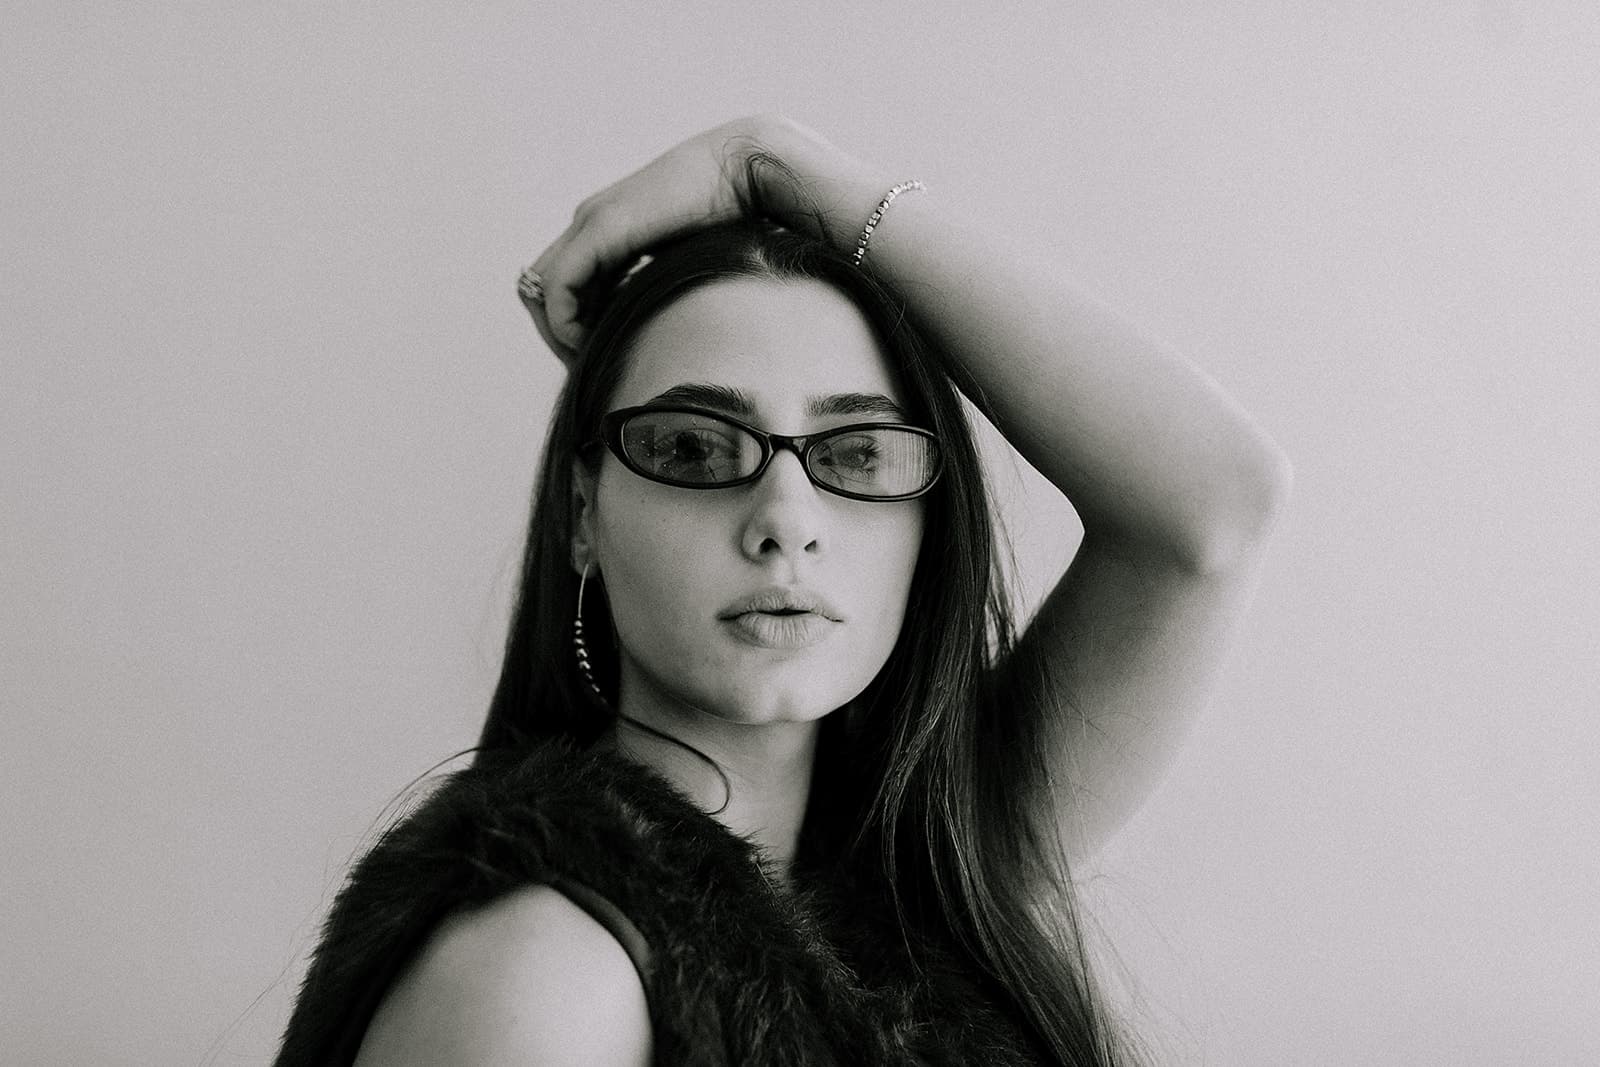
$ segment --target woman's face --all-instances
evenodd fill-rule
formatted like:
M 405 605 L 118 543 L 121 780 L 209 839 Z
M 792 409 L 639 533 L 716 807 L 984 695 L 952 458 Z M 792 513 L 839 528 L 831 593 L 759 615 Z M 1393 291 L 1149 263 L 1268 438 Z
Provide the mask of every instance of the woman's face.
M 605 451 L 597 479 L 578 474 L 579 516 L 574 555 L 577 566 L 589 560 L 603 577 L 620 646 L 620 710 L 639 719 L 675 718 L 693 710 L 740 723 L 813 721 L 856 697 L 880 670 L 898 637 L 923 529 L 923 501 L 873 502 L 844 498 L 813 486 L 794 452 L 779 449 L 757 482 L 715 490 L 682 489 L 646 480 Z M 734 278 L 694 289 L 658 314 L 638 336 L 609 410 L 656 401 L 666 390 L 708 386 L 748 401 L 748 411 L 728 409 L 739 420 L 767 432 L 799 436 L 854 422 L 895 420 L 893 409 L 870 413 L 862 399 L 875 396 L 904 409 L 907 405 L 865 318 L 843 294 L 815 280 Z M 781 589 L 821 601 L 811 617 L 739 612 L 742 600 Z M 823 401 L 855 393 L 853 412 L 818 415 Z M 727 407 L 708 398 L 697 398 L 694 407 Z

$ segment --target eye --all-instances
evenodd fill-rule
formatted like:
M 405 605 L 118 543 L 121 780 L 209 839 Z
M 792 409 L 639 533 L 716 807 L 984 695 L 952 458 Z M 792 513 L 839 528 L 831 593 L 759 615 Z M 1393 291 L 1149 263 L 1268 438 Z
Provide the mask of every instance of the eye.
M 937 473 L 937 450 L 933 440 L 914 429 L 895 425 L 846 430 L 822 440 L 811 454 L 810 465 L 813 475 L 820 481 L 851 493 L 889 497 L 925 491 Z
M 707 429 L 686 429 L 659 435 L 651 441 L 649 455 L 656 463 L 689 465 L 714 463 L 737 447 L 726 436 Z
M 623 446 L 631 462 L 644 473 L 670 482 L 691 485 L 707 485 L 736 480 L 760 450 L 738 428 L 715 418 L 689 412 L 658 411 L 641 414 L 630 420 L 623 432 Z
M 845 437 L 829 441 L 821 451 L 817 461 L 820 465 L 842 471 L 858 473 L 873 471 L 882 453 L 879 444 L 870 434 L 853 434 Z

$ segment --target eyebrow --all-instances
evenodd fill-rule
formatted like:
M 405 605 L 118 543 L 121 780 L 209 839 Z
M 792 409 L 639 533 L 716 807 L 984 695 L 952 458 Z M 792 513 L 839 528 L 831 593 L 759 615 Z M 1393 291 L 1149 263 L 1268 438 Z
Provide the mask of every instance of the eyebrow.
M 744 390 L 707 383 L 683 383 L 672 387 L 652 397 L 649 403 L 686 403 L 748 418 L 756 416 L 756 404 Z M 839 416 L 843 415 L 884 416 L 906 421 L 907 416 L 903 408 L 891 398 L 880 393 L 846 392 L 807 398 L 806 412 L 809 417 Z

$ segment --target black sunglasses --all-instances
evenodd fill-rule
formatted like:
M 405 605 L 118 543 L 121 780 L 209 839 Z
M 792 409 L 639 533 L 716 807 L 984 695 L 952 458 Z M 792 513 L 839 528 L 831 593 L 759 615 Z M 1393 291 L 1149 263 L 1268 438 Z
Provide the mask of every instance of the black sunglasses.
M 720 489 L 746 484 L 759 479 L 780 447 L 797 454 L 810 481 L 820 489 L 851 499 L 881 502 L 911 499 L 926 493 L 936 483 L 943 465 L 938 439 L 931 431 L 899 423 L 877 422 L 846 425 L 807 435 L 769 434 L 722 413 L 684 406 L 646 405 L 614 410 L 601 418 L 599 437 L 588 446 L 603 444 L 631 471 L 654 482 L 690 489 Z

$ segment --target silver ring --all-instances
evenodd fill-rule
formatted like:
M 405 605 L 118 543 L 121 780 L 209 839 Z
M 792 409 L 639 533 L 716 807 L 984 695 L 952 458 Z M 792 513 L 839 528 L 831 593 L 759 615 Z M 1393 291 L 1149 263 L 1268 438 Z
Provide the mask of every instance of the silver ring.
M 537 304 L 543 304 L 545 297 L 544 284 L 541 275 L 530 266 L 521 273 L 518 282 L 518 293 L 524 301 Z

